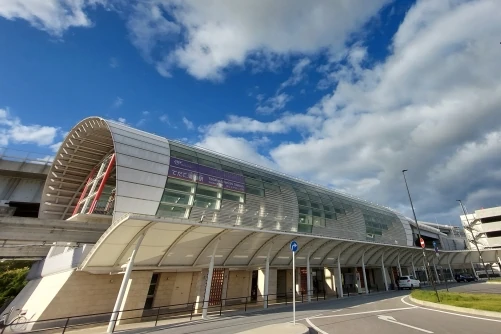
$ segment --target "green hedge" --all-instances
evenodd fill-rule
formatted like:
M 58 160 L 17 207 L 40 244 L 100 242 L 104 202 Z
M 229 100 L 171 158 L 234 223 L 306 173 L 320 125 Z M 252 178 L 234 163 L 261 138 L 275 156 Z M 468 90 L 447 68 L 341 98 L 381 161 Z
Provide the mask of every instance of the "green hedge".
M 28 273 L 30 267 L 32 263 L 31 261 L 5 261 L 0 263 L 0 308 L 8 299 L 15 297 L 23 288 L 26 284 L 26 277 Z

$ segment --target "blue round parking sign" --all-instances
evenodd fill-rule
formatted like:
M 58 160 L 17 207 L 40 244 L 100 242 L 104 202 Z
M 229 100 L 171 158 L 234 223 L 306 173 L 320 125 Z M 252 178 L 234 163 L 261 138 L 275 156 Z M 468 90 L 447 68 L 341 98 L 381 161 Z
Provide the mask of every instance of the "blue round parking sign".
M 298 246 L 297 242 L 293 240 L 292 242 L 291 240 L 290 247 L 290 248 L 292 252 L 296 252 L 298 250 Z

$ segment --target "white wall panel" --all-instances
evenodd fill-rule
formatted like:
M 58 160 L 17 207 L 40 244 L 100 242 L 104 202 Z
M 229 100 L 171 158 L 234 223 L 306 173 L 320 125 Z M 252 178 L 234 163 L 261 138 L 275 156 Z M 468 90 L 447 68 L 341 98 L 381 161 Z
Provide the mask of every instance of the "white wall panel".
M 130 198 L 121 196 L 117 196 L 115 210 L 120 211 L 131 213 L 150 215 L 155 215 L 158 208 L 159 202 L 157 201 L 151 201 L 134 198 Z
M 143 199 L 153 201 L 160 201 L 163 192 L 163 188 L 149 186 L 117 180 L 117 193 L 122 196 Z
M 127 155 L 117 154 L 117 165 L 144 171 L 163 175 L 167 175 L 168 171 L 168 165 L 154 162 L 138 158 L 132 157 Z
M 132 128 L 117 122 L 112 121 L 108 121 L 108 124 L 112 132 L 119 131 L 121 131 L 124 135 L 125 133 L 134 135 L 135 136 L 146 138 L 154 142 L 158 142 L 167 145 L 168 148 L 169 144 L 166 138 L 149 133 Z
M 161 188 L 165 187 L 167 176 L 155 174 L 150 173 L 129 168 L 119 166 L 117 169 L 117 180 L 125 181 L 147 185 Z
M 141 139 L 137 139 L 125 136 L 118 134 L 114 134 L 113 137 L 115 143 L 121 143 L 136 147 L 138 148 L 147 150 L 161 154 L 168 155 L 169 155 L 170 151 L 168 147 L 158 145 L 142 141 L 139 140 Z
M 140 149 L 136 147 L 116 142 L 115 143 L 115 150 L 119 155 L 122 154 L 139 158 L 168 165 L 170 161 L 170 157 L 167 155 L 160 154 L 150 151 L 144 149 Z

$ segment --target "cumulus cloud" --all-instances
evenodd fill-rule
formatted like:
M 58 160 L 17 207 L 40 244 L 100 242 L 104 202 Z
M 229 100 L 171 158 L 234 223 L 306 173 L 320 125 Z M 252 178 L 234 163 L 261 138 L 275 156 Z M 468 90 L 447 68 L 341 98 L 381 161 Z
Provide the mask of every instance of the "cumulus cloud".
M 52 145 L 59 132 L 59 128 L 39 125 L 35 124 L 29 125 L 22 124 L 21 120 L 17 117 L 12 116 L 7 109 L 0 109 L 0 146 L 7 146 L 11 143 L 24 144 L 35 144 L 39 146 L 47 146 Z
M 10 20 L 23 19 L 27 21 L 33 26 L 39 29 L 44 30 L 56 36 L 60 36 L 68 29 L 72 27 L 90 27 L 92 23 L 87 14 L 86 10 L 93 8 L 98 4 L 104 4 L 106 0 L 11 0 L 2 0 L 0 3 L 0 16 Z
M 192 130 L 194 129 L 194 125 L 192 121 L 189 120 L 185 117 L 183 117 L 182 120 L 184 124 L 188 130 Z
M 303 140 L 282 143 L 270 150 L 268 155 L 256 155 L 259 151 L 245 153 L 255 161 L 267 159 L 281 170 L 355 194 L 410 213 L 401 170 L 409 168 L 408 179 L 419 219 L 448 219 L 460 215 L 455 200 L 464 199 L 471 210 L 499 204 L 501 142 L 501 64 L 499 60 L 499 37 L 501 33 L 501 22 L 497 16 L 498 2 L 494 0 L 474 1 L 418 1 L 409 11 L 393 38 L 389 56 L 383 61 L 370 66 L 364 45 L 358 44 L 345 51 L 343 64 L 329 62 L 323 70 L 326 79 L 335 84 L 335 89 L 301 115 L 308 123 L 302 123 Z M 296 130 L 297 126 L 290 123 L 291 115 L 284 115 L 270 122 L 261 122 L 253 119 L 235 117 L 204 128 L 207 143 L 212 137 L 238 138 L 242 147 L 242 134 L 258 131 L 270 134 L 288 133 Z
M 165 76 L 169 76 L 173 67 L 181 67 L 198 79 L 221 80 L 229 66 L 244 66 L 274 68 L 275 64 L 281 61 L 281 56 L 286 56 L 293 53 L 310 54 L 326 49 L 334 53 L 343 49 L 346 41 L 384 6 L 387 0 L 376 0 L 372 1 L 354 0 L 347 4 L 339 1 L 319 0 L 307 2 L 300 0 L 251 1 L 213 0 L 202 1 L 192 0 L 154 0 L 138 4 L 128 23 L 132 41 L 146 59 L 155 63 L 158 71 Z M 166 41 L 175 41 L 174 47 L 158 48 Z M 184 39 L 179 38 L 182 31 Z
M 256 109 L 257 112 L 263 114 L 270 114 L 280 110 L 284 109 L 286 105 L 292 98 L 292 97 L 285 93 L 279 93 L 265 100 L 258 100 L 258 105 Z

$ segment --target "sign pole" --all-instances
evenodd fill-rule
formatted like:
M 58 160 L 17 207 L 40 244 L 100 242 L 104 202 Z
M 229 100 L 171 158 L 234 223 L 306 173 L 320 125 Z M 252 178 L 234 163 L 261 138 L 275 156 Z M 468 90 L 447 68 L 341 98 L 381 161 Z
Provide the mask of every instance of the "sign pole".
M 296 322 L 295 307 L 295 291 L 296 287 L 295 274 L 295 253 L 293 250 L 292 254 L 293 260 L 293 322 L 294 326 Z
M 292 257 L 293 271 L 292 275 L 293 279 L 293 322 L 294 326 L 296 322 L 295 307 L 295 301 L 296 289 L 295 270 L 295 253 L 298 249 L 298 245 L 296 241 L 294 240 L 292 240 L 290 244 L 290 248 L 292 252 Z

